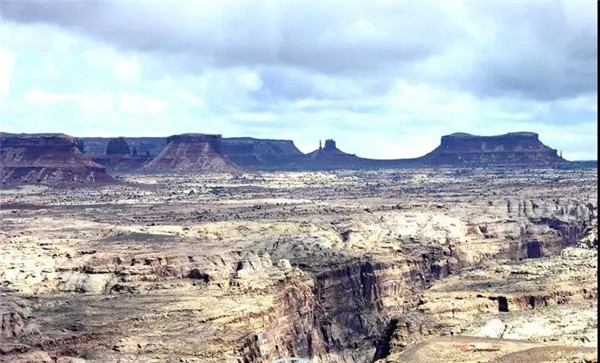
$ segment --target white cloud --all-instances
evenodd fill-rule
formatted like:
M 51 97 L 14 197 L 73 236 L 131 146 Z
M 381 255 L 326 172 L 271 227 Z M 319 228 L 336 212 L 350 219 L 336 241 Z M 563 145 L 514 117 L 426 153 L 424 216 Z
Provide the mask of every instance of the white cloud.
M 118 93 L 119 109 L 122 113 L 138 116 L 156 117 L 164 110 L 167 104 L 163 101 L 159 99 L 138 94 L 134 94 L 122 91 Z
M 63 93 L 49 92 L 37 89 L 35 89 L 25 94 L 25 101 L 32 105 L 41 104 L 46 104 L 67 102 L 71 102 L 84 103 L 86 96 L 84 95 L 72 93 Z
M 104 67 L 114 74 L 116 79 L 121 82 L 139 82 L 141 79 L 141 64 L 137 55 L 123 55 L 116 52 L 116 50 L 105 47 L 101 48 L 91 49 L 83 53 L 83 59 L 91 65 L 98 67 Z
M 166 135 L 184 132 L 213 132 L 231 136 L 246 136 L 293 139 L 304 152 L 315 149 L 319 139 L 335 138 L 341 150 L 367 157 L 390 158 L 420 156 L 435 147 L 443 134 L 460 131 L 486 135 L 523 130 L 537 131 L 548 145 L 565 151 L 565 155 L 591 155 L 596 149 L 597 83 L 597 16 L 588 10 L 596 5 L 567 2 L 513 4 L 464 2 L 410 6 L 396 2 L 335 4 L 251 3 L 185 2 L 176 7 L 158 2 L 72 2 L 68 4 L 29 2 L 23 7 L 16 1 L 3 8 L 0 59 L 0 93 L 5 92 L 2 108 L 2 128 L 13 131 L 59 131 L 79 135 Z

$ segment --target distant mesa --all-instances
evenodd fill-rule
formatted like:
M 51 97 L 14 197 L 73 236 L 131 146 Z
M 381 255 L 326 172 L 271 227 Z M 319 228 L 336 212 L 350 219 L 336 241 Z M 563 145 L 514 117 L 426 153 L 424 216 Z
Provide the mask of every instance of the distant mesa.
M 108 150 L 114 150 L 112 145 L 109 149 L 109 141 L 117 145 L 122 142 L 114 139 L 123 139 L 127 144 L 132 155 L 145 156 L 149 158 L 156 156 L 163 149 L 166 144 L 166 137 L 126 137 L 114 138 L 92 137 L 81 137 L 77 139 L 81 141 L 85 153 L 93 157 L 102 157 L 112 152 Z M 121 153 L 125 149 L 120 149 Z M 117 153 L 119 152 L 117 148 Z
M 82 153 L 80 144 L 76 138 L 62 134 L 22 134 L 0 133 L 0 182 L 4 185 L 37 184 L 57 186 L 69 185 L 98 184 L 103 184 L 116 182 L 106 171 L 104 167 L 92 161 L 90 157 Z
M 233 137 L 231 138 L 222 138 L 222 151 L 232 162 L 244 169 L 255 170 L 276 170 L 284 167 L 291 159 L 304 154 L 295 146 L 293 141 L 289 140 L 261 139 L 249 137 Z M 131 154 L 141 158 L 145 157 L 147 161 L 159 154 L 166 145 L 167 137 L 124 137 L 131 150 Z M 108 142 L 113 139 L 96 137 L 81 137 L 81 141 L 86 154 L 92 156 L 94 160 L 103 165 L 107 162 Z M 106 165 L 110 171 L 132 171 L 126 162 Z
M 131 148 L 127 140 L 124 137 L 110 138 L 106 144 L 105 153 L 92 157 L 93 161 L 106 167 L 109 173 L 130 173 L 135 171 L 151 158 L 150 156 L 144 154 L 138 155 L 136 147 Z M 85 149 L 86 141 L 82 140 Z
M 223 138 L 223 152 L 231 161 L 245 169 L 272 169 L 285 167 L 291 160 L 304 154 L 297 148 L 291 140 L 283 140 L 261 139 L 246 137 L 240 137 L 236 138 Z
M 230 160 L 227 156 L 223 154 L 222 135 L 194 134 L 182 134 L 168 137 L 166 140 L 167 144 L 159 154 L 143 166 L 139 171 L 150 173 L 239 173 L 242 169 Z
M 420 162 L 429 165 L 496 165 L 500 164 L 511 165 L 544 165 L 567 162 L 555 150 L 543 144 L 539 139 L 538 134 L 530 132 L 516 132 L 493 136 L 478 136 L 465 133 L 455 133 L 441 137 L 441 145 L 425 156 L 418 158 Z
M 347 169 L 398 168 L 426 166 L 475 166 L 498 165 L 552 165 L 566 162 L 557 151 L 541 143 L 537 134 L 530 132 L 515 132 L 504 135 L 492 136 L 478 136 L 465 133 L 456 133 L 443 136 L 439 147 L 424 156 L 410 159 L 397 159 L 381 160 L 362 158 L 339 149 L 333 139 L 328 139 L 312 152 L 304 154 L 289 140 L 260 139 L 247 137 L 227 138 L 221 139 L 220 151 L 216 154 L 227 157 L 228 161 L 223 161 L 224 166 L 232 164 L 248 170 L 324 170 Z M 168 169 L 150 161 L 161 152 L 169 140 L 165 137 L 125 137 L 116 139 L 100 138 L 80 138 L 82 149 L 98 163 L 107 166 L 109 172 L 135 172 L 142 164 L 147 173 L 151 168 Z M 186 161 L 178 168 L 194 170 L 193 163 Z M 129 156 L 124 156 L 125 146 L 123 140 L 127 143 L 130 150 Z

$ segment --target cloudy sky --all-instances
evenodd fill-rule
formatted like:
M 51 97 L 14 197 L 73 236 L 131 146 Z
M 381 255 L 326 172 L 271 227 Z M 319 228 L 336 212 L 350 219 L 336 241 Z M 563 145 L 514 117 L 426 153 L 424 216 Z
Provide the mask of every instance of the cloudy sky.
M 596 1 L 468 2 L 264 2 L 126 1 L 0 1 L 0 130 L 12 132 L 62 132 L 77 136 L 163 136 L 187 132 L 219 133 L 225 135 L 292 139 L 305 153 L 317 147 L 319 139 L 335 138 L 341 150 L 376 159 L 420 156 L 438 145 L 441 135 L 459 131 L 487 135 L 516 131 L 535 131 L 547 145 L 562 150 L 568 159 L 597 159 L 597 5 Z

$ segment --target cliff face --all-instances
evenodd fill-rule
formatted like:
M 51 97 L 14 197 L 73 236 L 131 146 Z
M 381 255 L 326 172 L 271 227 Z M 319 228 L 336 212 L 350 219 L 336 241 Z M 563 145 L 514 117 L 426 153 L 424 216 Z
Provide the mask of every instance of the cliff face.
M 430 165 L 480 165 L 503 164 L 543 165 L 561 163 L 567 161 L 558 155 L 556 150 L 544 145 L 539 139 L 538 134 L 529 132 L 517 132 L 494 136 L 479 136 L 463 133 L 456 133 L 442 137 L 440 146 L 428 154 L 418 159 L 422 163 Z
M 111 138 L 108 142 L 106 148 L 106 155 L 127 155 L 131 153 L 129 145 L 126 140 L 122 136 L 117 138 Z
M 24 184 L 43 184 L 54 185 L 73 184 L 106 183 L 114 182 L 111 176 L 107 174 L 104 167 L 93 162 L 89 156 L 83 154 L 80 149 L 81 146 L 74 137 L 62 134 L 18 134 L 0 133 L 0 182 L 5 185 Z
M 247 137 L 221 139 L 221 153 L 238 166 L 252 170 L 321 170 L 344 169 L 395 168 L 436 165 L 462 166 L 477 165 L 553 165 L 558 164 L 569 165 L 555 150 L 543 144 L 536 133 L 526 132 L 517 132 L 496 136 L 481 136 L 459 133 L 443 136 L 439 147 L 423 157 L 409 159 L 381 160 L 361 158 L 353 154 L 346 153 L 338 149 L 334 140 L 326 140 L 324 146 L 306 155 L 296 148 L 292 140 L 277 140 L 248 138 Z M 136 138 L 119 138 L 121 147 L 114 141 L 109 149 L 109 138 L 80 138 L 83 152 L 91 156 L 99 163 L 107 166 L 110 171 L 132 171 L 161 152 L 170 139 L 161 137 L 140 137 Z M 117 154 L 123 155 L 124 147 L 123 140 L 129 145 L 131 155 L 137 156 L 133 162 L 131 156 L 121 163 L 106 157 L 113 148 L 120 149 Z
M 142 167 L 139 171 L 154 173 L 196 173 L 200 172 L 217 173 L 237 173 L 242 169 L 232 162 L 223 154 L 222 139 L 221 135 L 193 134 L 183 134 L 171 136 L 167 138 L 167 146 L 154 158 Z
M 139 154 L 136 147 L 131 147 L 125 138 L 121 137 L 109 139 L 106 145 L 105 154 L 94 156 L 93 161 L 106 167 L 110 173 L 117 173 L 121 172 L 125 173 L 132 172 L 138 169 L 146 162 L 152 158 L 145 153 Z M 83 142 L 84 148 L 85 150 L 85 142 Z
M 152 157 L 157 155 L 163 148 L 166 144 L 166 137 L 124 137 L 118 139 L 123 139 L 128 145 L 130 149 L 130 153 L 140 156 Z M 90 137 L 82 137 L 77 139 L 83 144 L 83 152 L 93 157 L 101 157 L 107 154 L 108 150 L 108 144 L 114 138 Z
M 594 266 L 587 259 L 576 264 L 570 259 L 551 263 L 552 256 L 584 235 L 588 244 L 597 245 L 595 171 L 542 170 L 514 168 L 510 174 L 476 167 L 469 175 L 432 168 L 426 171 L 384 171 L 376 173 L 331 173 L 326 180 L 316 173 L 277 173 L 262 185 L 266 191 L 260 194 L 243 179 L 196 175 L 157 177 L 158 187 L 110 188 L 115 207 L 95 203 L 98 193 L 51 191 L 29 194 L 18 191 L 3 193 L 3 200 L 15 201 L 2 209 L 6 255 L 0 262 L 0 311 L 3 335 L 12 343 L 0 347 L 9 361 L 17 361 L 25 349 L 42 350 L 53 357 L 78 355 L 92 361 L 168 361 L 173 358 L 205 362 L 263 362 L 282 357 L 314 358 L 320 362 L 368 362 L 394 354 L 403 354 L 408 345 L 442 334 L 459 334 L 465 329 L 478 328 L 495 317 L 513 325 L 506 330 L 501 325 L 499 335 L 517 328 L 523 313 L 537 314 L 554 305 L 592 302 L 597 296 Z M 194 187 L 224 179 L 237 194 L 229 200 L 187 191 Z M 362 185 L 376 181 L 382 184 L 376 201 L 370 191 L 361 192 Z M 569 305 L 566 317 L 549 316 L 560 325 L 581 310 L 575 305 Z M 595 305 L 592 313 L 580 325 L 595 327 Z M 334 195 L 327 191 L 351 184 L 356 186 Z M 272 195 L 284 185 L 291 185 L 288 194 Z M 495 352 L 491 349 L 466 347 L 471 351 Z M 300 181 L 316 189 L 297 188 Z M 460 361 L 425 357 L 432 361 Z M 449 283 L 441 285 L 436 281 L 444 277 Z M 472 318 L 485 319 L 472 325 Z M 555 329 L 556 334 L 572 328 Z
M 294 144 L 292 140 L 283 140 L 261 139 L 246 137 L 222 138 L 222 153 L 237 165 L 245 169 L 276 169 L 284 167 L 292 159 L 303 154 Z M 107 166 L 109 170 L 121 171 L 126 170 L 131 171 L 130 162 L 124 165 L 116 164 L 111 160 L 107 160 L 108 148 L 111 138 L 84 137 L 79 139 L 82 143 L 84 152 L 94 158 L 99 163 Z M 123 137 L 131 150 L 130 154 L 141 158 L 146 157 L 144 161 L 149 160 L 160 153 L 167 143 L 167 137 Z
M 271 169 L 284 166 L 291 160 L 296 157 L 303 155 L 301 151 L 297 149 L 292 140 L 280 140 L 260 139 L 241 137 L 243 138 L 229 138 L 223 139 L 223 152 L 228 158 L 241 167 L 249 169 Z

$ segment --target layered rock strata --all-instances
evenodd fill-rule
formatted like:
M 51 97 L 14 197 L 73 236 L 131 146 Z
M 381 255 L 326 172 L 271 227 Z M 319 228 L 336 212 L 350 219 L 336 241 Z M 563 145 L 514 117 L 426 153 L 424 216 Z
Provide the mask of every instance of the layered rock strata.
M 284 168 L 295 158 L 303 154 L 294 144 L 292 140 L 275 140 L 242 137 L 238 138 L 223 138 L 223 153 L 232 161 L 237 165 L 245 169 L 271 169 Z
M 62 134 L 20 134 L 0 133 L 0 182 L 4 185 L 35 184 L 41 184 L 58 186 L 67 185 L 91 185 L 115 182 L 113 178 L 107 173 L 104 167 L 92 161 L 90 157 L 82 153 L 81 146 L 74 137 Z
M 150 160 L 150 157 L 144 153 L 138 155 L 138 151 L 136 147 L 131 147 L 125 138 L 121 137 L 109 139 L 106 145 L 105 153 L 101 155 L 93 157 L 93 161 L 105 166 L 110 173 L 129 173 L 137 171 L 142 165 Z M 85 142 L 83 142 L 84 147 L 85 149 Z
M 141 172 L 150 173 L 239 173 L 242 169 L 232 162 L 223 154 L 222 141 L 221 135 L 192 134 L 183 134 L 172 136 L 167 138 L 167 144 L 163 150 L 155 157 L 140 169 Z
M 91 362 L 163 361 L 182 360 L 193 362 L 261 362 L 286 357 L 313 358 L 322 362 L 362 362 L 396 357 L 414 344 L 425 344 L 439 333 L 501 332 L 506 324 L 518 345 L 536 349 L 544 338 L 528 335 L 525 323 L 549 324 L 551 335 L 546 338 L 566 353 L 565 345 L 579 349 L 573 342 L 589 337 L 583 321 L 593 322 L 589 306 L 594 295 L 591 257 L 571 246 L 594 241 L 597 174 L 593 171 L 543 170 L 425 170 L 317 173 L 266 173 L 254 179 L 215 174 L 129 176 L 136 184 L 94 192 L 80 189 L 68 194 L 55 190 L 25 194 L 15 191 L 0 194 L 0 237 L 6 241 L 0 261 L 0 283 L 16 304 L 2 310 L 19 317 L 6 320 L 7 338 L 0 343 L 0 353 L 9 361 L 43 354 L 51 361 L 79 358 Z M 479 342 L 452 340 L 433 347 L 462 351 L 478 360 L 488 352 L 507 352 L 509 342 Z M 544 315 L 552 306 L 558 309 L 546 319 L 531 321 L 528 312 Z M 571 342 L 550 340 L 559 335 L 573 338 Z M 530 241 L 539 242 L 539 249 L 526 247 Z M 395 340 L 406 335 L 416 340 Z
M 440 146 L 418 160 L 426 165 L 482 165 L 486 166 L 493 165 L 544 165 L 564 163 L 566 160 L 559 156 L 556 150 L 544 145 L 539 139 L 538 134 L 530 132 L 516 132 L 503 135 L 493 136 L 478 136 L 465 133 L 456 133 L 442 137 Z

